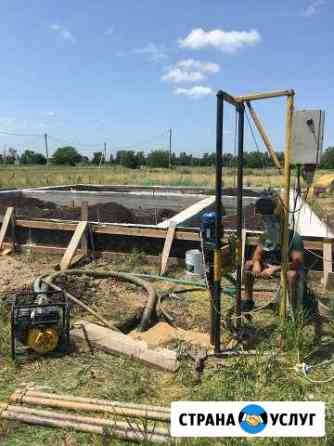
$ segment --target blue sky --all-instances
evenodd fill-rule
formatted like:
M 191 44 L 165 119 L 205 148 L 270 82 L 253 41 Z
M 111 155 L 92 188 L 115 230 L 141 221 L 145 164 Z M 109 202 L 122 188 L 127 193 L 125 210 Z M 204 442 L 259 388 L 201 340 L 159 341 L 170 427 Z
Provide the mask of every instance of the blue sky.
M 147 0 L 41 1 L 3 0 L 0 21 L 1 68 L 0 73 L 0 131 L 38 135 L 20 137 L 0 135 L 0 151 L 6 143 L 22 150 L 26 146 L 39 151 L 43 148 L 41 134 L 48 132 L 51 150 L 70 142 L 88 155 L 102 147 L 105 140 L 111 152 L 126 146 L 140 151 L 168 146 L 167 128 L 173 127 L 173 146 L 176 152 L 186 151 L 197 154 L 215 150 L 215 93 L 219 88 L 236 95 L 258 91 L 293 88 L 296 92 L 296 108 L 321 108 L 326 110 L 325 145 L 334 145 L 333 119 L 334 115 L 333 50 L 334 36 L 334 2 L 330 0 L 292 0 L 279 2 L 271 0 L 201 0 L 165 1 Z M 282 98 L 254 104 L 275 146 L 282 150 L 284 122 L 284 103 Z M 226 110 L 225 151 L 233 151 L 234 119 L 233 110 Z M 247 130 L 247 148 L 253 149 L 254 145 Z

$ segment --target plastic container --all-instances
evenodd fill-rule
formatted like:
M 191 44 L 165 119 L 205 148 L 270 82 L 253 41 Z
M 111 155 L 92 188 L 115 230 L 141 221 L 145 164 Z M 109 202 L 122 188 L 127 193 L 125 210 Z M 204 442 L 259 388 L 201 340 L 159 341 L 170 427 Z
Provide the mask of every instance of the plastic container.
M 186 251 L 185 259 L 186 269 L 187 273 L 195 274 L 201 276 L 203 276 L 204 272 L 203 259 L 201 251 L 197 249 L 192 249 L 194 250 L 190 250 Z

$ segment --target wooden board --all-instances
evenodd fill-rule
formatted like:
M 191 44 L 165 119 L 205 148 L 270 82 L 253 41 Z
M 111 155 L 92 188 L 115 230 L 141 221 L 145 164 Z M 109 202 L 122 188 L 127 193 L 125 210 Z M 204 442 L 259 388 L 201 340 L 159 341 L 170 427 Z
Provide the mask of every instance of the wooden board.
M 9 227 L 12 222 L 13 224 L 14 212 L 14 207 L 8 207 L 5 214 L 0 231 L 0 249 L 2 249 L 2 246 Z M 13 240 L 13 244 L 15 241 L 16 240 Z
M 332 257 L 333 244 L 332 240 L 324 240 L 323 247 L 323 284 L 325 288 L 328 288 L 328 279 L 329 273 L 333 272 L 332 271 L 332 269 L 333 255 Z
M 88 212 L 88 203 L 87 201 L 83 201 L 81 204 L 81 221 L 88 221 L 89 217 Z M 88 231 L 85 231 L 82 237 L 81 242 L 81 248 L 84 253 L 84 255 L 88 256 Z
M 75 324 L 78 326 L 84 326 L 88 337 L 89 343 L 97 348 L 106 352 L 127 356 L 141 361 L 147 364 L 166 371 L 175 372 L 178 367 L 177 354 L 173 351 L 165 349 L 159 350 L 150 350 L 145 342 L 132 339 L 128 336 L 123 334 L 95 324 L 82 320 Z M 83 328 L 76 328 L 70 332 L 73 337 L 85 340 L 85 334 Z
M 174 238 L 175 234 L 176 227 L 176 223 L 172 220 L 169 225 L 163 249 L 161 259 L 161 267 L 160 274 L 163 275 L 166 273 L 167 268 L 167 264 L 170 253 Z
M 72 260 L 79 245 L 82 237 L 88 226 L 88 222 L 87 221 L 83 221 L 78 223 L 75 231 L 70 242 L 60 263 L 60 269 L 63 270 L 67 269 L 70 265 Z

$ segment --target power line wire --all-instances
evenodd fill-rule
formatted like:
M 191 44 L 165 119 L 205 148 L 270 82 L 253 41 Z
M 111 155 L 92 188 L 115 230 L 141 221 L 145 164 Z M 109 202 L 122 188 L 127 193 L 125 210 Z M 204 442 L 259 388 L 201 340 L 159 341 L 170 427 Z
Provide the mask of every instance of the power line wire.
M 24 134 L 11 132 L 0 130 L 0 134 L 11 136 L 24 137 L 43 137 L 43 134 Z

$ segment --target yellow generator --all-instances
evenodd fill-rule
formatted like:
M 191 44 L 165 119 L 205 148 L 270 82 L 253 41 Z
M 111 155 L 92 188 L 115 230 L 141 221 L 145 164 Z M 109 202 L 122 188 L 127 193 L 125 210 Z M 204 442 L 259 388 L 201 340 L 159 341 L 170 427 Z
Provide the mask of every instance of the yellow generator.
M 25 290 L 15 294 L 12 304 L 11 315 L 11 346 L 12 358 L 15 360 L 18 353 L 31 353 L 44 354 L 56 351 L 66 351 L 70 344 L 70 306 L 66 298 L 62 292 L 48 291 L 44 291 L 39 293 L 29 290 Z

